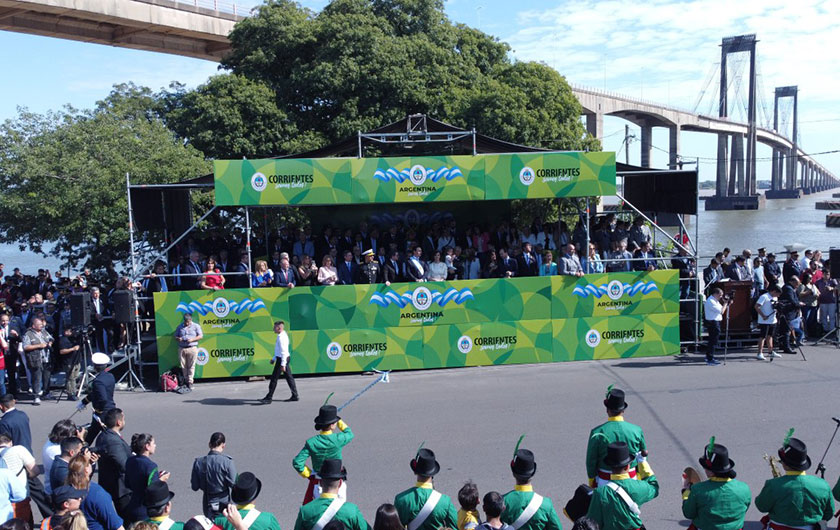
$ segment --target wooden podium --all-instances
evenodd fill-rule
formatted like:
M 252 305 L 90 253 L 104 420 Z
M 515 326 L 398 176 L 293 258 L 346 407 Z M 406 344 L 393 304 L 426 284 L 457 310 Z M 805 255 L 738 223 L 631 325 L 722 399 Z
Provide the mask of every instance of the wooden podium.
M 752 281 L 724 281 L 714 283 L 711 287 L 717 287 L 722 289 L 726 297 L 729 297 L 731 303 L 729 307 L 729 333 L 748 333 L 751 331 L 752 309 L 753 302 L 751 297 L 752 285 Z M 725 333 L 727 329 L 727 319 L 725 313 L 721 325 L 721 330 Z

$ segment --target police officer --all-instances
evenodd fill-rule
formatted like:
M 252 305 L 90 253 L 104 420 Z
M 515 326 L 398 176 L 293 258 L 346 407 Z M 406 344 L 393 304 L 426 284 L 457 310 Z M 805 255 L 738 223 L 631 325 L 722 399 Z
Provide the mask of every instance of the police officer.
M 811 467 L 811 460 L 807 453 L 807 448 L 804 442 L 796 438 L 790 438 L 794 429 L 790 430 L 778 453 L 785 475 L 768 480 L 755 500 L 755 506 L 759 511 L 767 514 L 761 521 L 772 530 L 786 530 L 790 528 L 813 528 L 822 520 L 828 521 L 833 517 L 834 505 L 829 485 L 824 479 L 806 474 L 806 470 Z
M 381 274 L 381 266 L 376 259 L 372 249 L 368 249 L 362 253 L 364 263 L 359 266 L 358 270 L 356 284 L 374 284 L 380 282 Z
M 620 441 L 626 443 L 631 453 L 640 459 L 647 453 L 645 438 L 641 427 L 625 421 L 624 412 L 627 407 L 624 391 L 614 388 L 611 384 L 607 390 L 606 398 L 604 404 L 609 420 L 591 430 L 587 449 L 586 464 L 587 475 L 591 486 L 600 485 L 610 480 L 611 470 L 604 462 L 607 452 L 607 447 L 610 442 Z M 632 466 L 629 472 L 631 478 L 636 478 L 636 471 Z
M 191 490 L 196 491 L 203 491 L 202 504 L 204 515 L 211 520 L 222 514 L 223 505 L 230 503 L 230 492 L 235 483 L 237 474 L 233 460 L 229 455 L 223 454 L 226 446 L 226 439 L 224 434 L 220 432 L 214 432 L 211 436 L 209 443 L 209 451 L 207 455 L 195 459 L 191 475 Z
M 115 378 L 106 368 L 110 362 L 109 356 L 101 352 L 92 353 L 91 360 L 95 367 L 97 374 L 91 383 L 86 396 L 77 405 L 78 410 L 84 409 L 88 403 L 92 403 L 93 411 L 91 424 L 85 437 L 85 442 L 89 445 L 93 443 L 98 435 L 103 430 L 102 417 L 108 410 L 116 408 L 114 400 Z
M 748 485 L 735 479 L 734 461 L 729 458 L 728 450 L 725 446 L 714 443 L 713 436 L 699 461 L 709 480 L 689 485 L 683 492 L 682 512 L 692 522 L 688 530 L 723 528 L 743 528 L 744 518 L 751 502 L 751 493 Z

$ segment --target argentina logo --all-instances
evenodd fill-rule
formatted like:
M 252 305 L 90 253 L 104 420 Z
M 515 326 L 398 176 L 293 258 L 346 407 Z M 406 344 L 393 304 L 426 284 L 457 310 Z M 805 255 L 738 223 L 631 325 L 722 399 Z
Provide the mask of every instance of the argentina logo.
M 264 174 L 257 172 L 251 178 L 251 185 L 254 190 L 258 192 L 264 191 L 267 187 L 268 183 L 268 179 Z
M 601 340 L 601 336 L 596 329 L 590 329 L 585 336 L 585 341 L 588 346 L 592 348 L 596 347 L 600 344 Z
M 414 292 L 412 296 L 412 305 L 417 309 L 422 311 L 427 309 L 431 306 L 432 302 L 432 295 L 429 289 L 422 287 L 418 287 Z
M 217 317 L 222 318 L 226 317 L 229 313 L 231 308 L 229 301 L 222 297 L 218 297 L 213 301 L 212 306 L 212 311 Z
M 207 350 L 204 348 L 198 347 L 197 351 L 195 363 L 200 366 L 206 365 L 209 361 L 210 356 Z
M 328 358 L 334 361 L 338 360 L 342 354 L 342 349 L 340 344 L 336 342 L 331 342 L 326 349 L 326 354 Z
M 612 280 L 607 286 L 607 295 L 610 299 L 614 300 L 618 300 L 624 293 L 624 286 L 622 282 L 618 280 Z
M 436 170 L 432 168 L 418 164 L 408 168 L 400 170 L 391 167 L 384 169 L 378 169 L 374 172 L 373 177 L 383 182 L 395 181 L 400 184 L 404 182 L 408 181 L 417 186 L 424 184 L 427 179 L 435 183 L 439 181 L 450 181 L 458 177 L 464 176 L 461 170 L 457 167 L 450 168 L 446 166 L 442 166 Z
M 473 341 L 469 336 L 463 335 L 458 339 L 457 346 L 458 350 L 463 354 L 468 354 L 472 349 L 473 345 Z

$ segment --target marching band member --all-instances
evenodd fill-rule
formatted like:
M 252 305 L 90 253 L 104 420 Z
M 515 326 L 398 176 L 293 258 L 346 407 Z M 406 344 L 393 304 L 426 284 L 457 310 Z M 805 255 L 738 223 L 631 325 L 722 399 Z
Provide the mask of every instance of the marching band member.
M 607 422 L 596 427 L 590 432 L 586 459 L 586 468 L 590 486 L 602 485 L 610 480 L 611 469 L 605 463 L 608 443 L 616 442 L 624 442 L 628 446 L 630 453 L 636 456 L 638 462 L 642 461 L 647 452 L 644 434 L 640 426 L 624 421 L 624 412 L 627 407 L 624 391 L 614 388 L 611 384 L 607 390 L 606 398 L 604 402 L 608 418 Z M 632 468 L 629 471 L 630 478 L 636 478 L 636 470 Z
M 436 460 L 434 452 L 424 448 L 422 443 L 414 458 L 410 461 L 410 466 L 417 479 L 416 485 L 396 495 L 394 502 L 400 520 L 407 530 L 437 530 L 441 528 L 457 528 L 457 512 L 449 496 L 440 493 L 433 487 L 433 478 L 440 470 L 440 465 Z
M 534 491 L 531 482 L 537 468 L 532 451 L 525 449 L 519 449 L 518 442 L 510 467 L 516 482 L 515 489 L 504 495 L 503 499 L 505 508 L 501 516 L 502 521 L 517 530 L 562 530 L 562 525 L 550 498 L 541 496 Z M 519 439 L 520 443 L 524 435 Z
M 688 530 L 739 530 L 743 528 L 745 515 L 751 503 L 751 492 L 748 485 L 735 479 L 734 461 L 729 458 L 728 450 L 725 446 L 713 443 L 716 438 L 712 437 L 699 461 L 709 480 L 689 485 L 683 491 L 682 511 L 684 516 L 692 522 Z
M 813 528 L 822 520 L 829 521 L 834 513 L 834 505 L 829 484 L 824 479 L 806 474 L 806 470 L 812 466 L 805 443 L 796 438 L 790 438 L 795 429 L 790 429 L 778 454 L 786 475 L 768 480 L 755 500 L 755 506 L 759 511 L 767 514 L 762 520 L 771 530 L 791 530 Z
M 607 454 L 603 462 L 611 471 L 609 480 L 595 489 L 592 496 L 587 516 L 599 524 L 600 530 L 631 530 L 644 528 L 641 518 L 640 505 L 650 501 L 658 496 L 659 484 L 648 463 L 643 460 L 638 466 L 638 480 L 630 477 L 630 464 L 635 461 L 626 442 L 614 442 L 607 445 Z

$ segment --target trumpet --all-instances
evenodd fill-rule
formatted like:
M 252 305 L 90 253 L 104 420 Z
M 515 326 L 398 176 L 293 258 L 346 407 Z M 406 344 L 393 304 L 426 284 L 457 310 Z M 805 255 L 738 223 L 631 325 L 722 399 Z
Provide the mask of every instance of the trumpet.
M 777 457 L 771 456 L 765 453 L 763 457 L 768 463 L 771 469 L 772 477 L 777 478 L 782 475 L 776 465 L 780 463 L 779 459 Z

